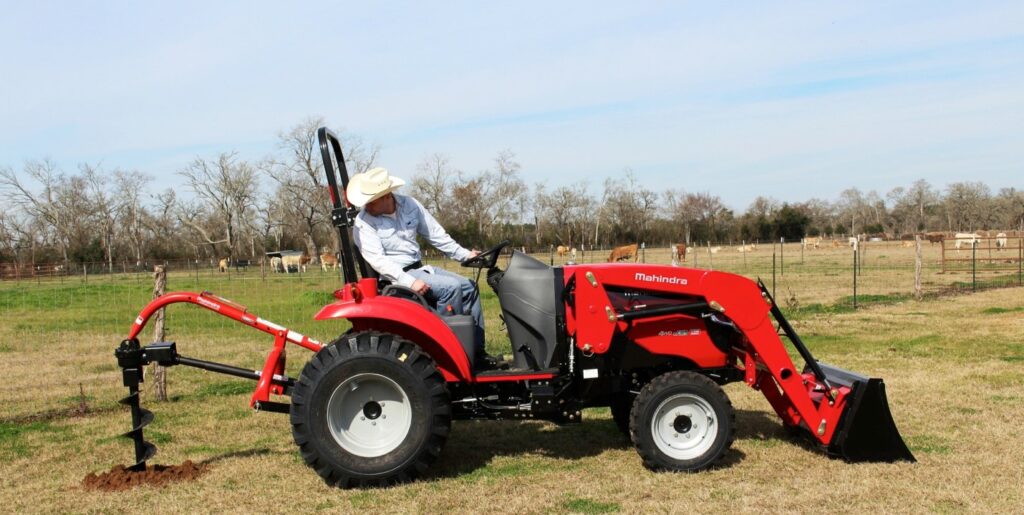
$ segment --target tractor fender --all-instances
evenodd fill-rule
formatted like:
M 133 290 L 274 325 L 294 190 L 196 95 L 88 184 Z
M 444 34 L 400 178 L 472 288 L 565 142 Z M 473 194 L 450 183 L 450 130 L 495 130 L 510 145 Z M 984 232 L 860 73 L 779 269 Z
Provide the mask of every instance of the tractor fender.
M 374 296 L 362 298 L 358 301 L 352 300 L 342 300 L 325 306 L 315 315 L 314 320 L 328 320 L 342 318 L 349 320 L 355 330 L 377 330 L 399 335 L 417 344 L 432 357 L 445 379 L 450 382 L 469 381 L 471 377 L 471 370 L 469 360 L 456 336 L 449 326 L 443 322 L 437 314 L 412 301 L 394 297 Z

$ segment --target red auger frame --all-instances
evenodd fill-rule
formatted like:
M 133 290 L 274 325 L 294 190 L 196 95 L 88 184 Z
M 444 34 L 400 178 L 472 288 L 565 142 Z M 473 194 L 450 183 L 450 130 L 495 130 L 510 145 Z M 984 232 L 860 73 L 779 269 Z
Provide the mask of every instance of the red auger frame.
M 474 337 L 466 315 L 441 315 L 420 295 L 393 285 L 384 287 L 359 257 L 348 232 L 357 213 L 343 197 L 348 178 L 338 139 L 325 128 L 318 132 L 333 207 L 332 220 L 339 229 L 343 286 L 333 293 L 337 300 L 321 309 L 314 319 L 347 319 L 353 328 L 327 345 L 251 314 L 246 308 L 209 293 L 176 292 L 159 297 L 145 307 L 115 352 L 130 394 L 122 402 L 131 406 L 137 470 L 143 468 L 156 449 L 143 439 L 143 429 L 153 418 L 138 402 L 145 364 L 185 365 L 257 381 L 249 406 L 259 410 L 289 413 L 293 434 L 306 462 L 329 483 L 341 486 L 387 484 L 407 480 L 426 469 L 442 448 L 453 419 L 539 418 L 562 423 L 579 423 L 583 407 L 610 406 L 616 425 L 630 437 L 647 466 L 655 470 L 696 471 L 712 466 L 732 444 L 734 412 L 721 386 L 737 380 L 762 393 L 790 431 L 804 435 L 831 455 L 850 461 L 915 461 L 892 420 L 882 379 L 867 377 L 818 362 L 787 321 L 763 284 L 729 273 L 656 265 L 615 264 L 548 266 L 520 252 L 511 253 L 505 271 L 496 266 L 503 243 L 462 264 L 488 271 L 487 281 L 498 297 L 513 353 L 507 370 L 484 369 L 474 357 Z M 180 302 L 194 304 L 273 336 L 273 346 L 260 371 L 180 356 L 174 343 L 139 344 L 138 335 L 156 310 Z M 315 352 L 298 379 L 286 376 L 284 365 L 288 342 Z M 806 366 L 800 370 L 793 364 L 782 336 L 798 351 Z M 291 396 L 291 403 L 276 402 L 271 395 Z

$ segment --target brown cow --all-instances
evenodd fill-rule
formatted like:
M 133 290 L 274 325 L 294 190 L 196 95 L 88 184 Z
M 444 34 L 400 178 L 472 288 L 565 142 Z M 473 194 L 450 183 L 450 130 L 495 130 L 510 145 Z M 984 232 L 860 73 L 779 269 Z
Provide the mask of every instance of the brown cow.
M 569 252 L 569 248 L 565 246 L 561 245 L 560 245 L 556 247 L 556 252 L 559 257 L 563 257 Z
M 326 271 L 329 267 L 333 270 L 337 268 L 338 264 L 338 260 L 336 255 L 328 253 L 324 253 L 320 255 L 322 271 Z
M 632 259 L 636 263 L 638 256 L 638 244 L 632 244 L 614 248 L 607 261 L 611 263 Z
M 945 237 L 945 232 L 928 232 L 923 235 L 931 244 L 937 243 L 941 243 Z
M 675 245 L 672 249 L 672 258 L 673 262 L 684 262 L 686 255 L 688 249 L 686 243 L 680 243 Z

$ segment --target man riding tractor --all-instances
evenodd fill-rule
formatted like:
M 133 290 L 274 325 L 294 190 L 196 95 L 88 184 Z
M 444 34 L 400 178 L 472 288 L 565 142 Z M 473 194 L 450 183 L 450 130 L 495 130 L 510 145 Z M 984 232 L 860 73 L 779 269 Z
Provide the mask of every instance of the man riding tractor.
M 421 236 L 449 258 L 461 262 L 479 255 L 478 250 L 468 250 L 455 241 L 426 209 L 414 198 L 393 193 L 406 182 L 390 175 L 385 168 L 378 167 L 352 177 L 346 189 L 346 196 L 350 204 L 362 209 L 353 225 L 353 239 L 363 258 L 384 280 L 408 288 L 432 301 L 440 315 L 471 315 L 475 326 L 474 335 L 476 361 L 475 368 L 488 369 L 497 367 L 500 359 L 486 354 L 484 348 L 484 327 L 479 290 L 475 282 L 452 272 L 422 263 L 422 253 L 416 237 Z

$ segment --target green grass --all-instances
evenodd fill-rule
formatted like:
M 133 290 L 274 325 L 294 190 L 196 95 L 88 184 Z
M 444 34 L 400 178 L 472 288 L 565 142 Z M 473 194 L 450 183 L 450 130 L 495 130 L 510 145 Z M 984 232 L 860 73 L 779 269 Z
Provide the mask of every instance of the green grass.
M 992 307 L 986 308 L 981 311 L 982 314 L 999 314 L 1020 312 L 1024 312 L 1024 306 L 1019 306 L 1011 308 L 997 307 Z
M 0 423 L 0 458 L 9 459 L 16 457 L 28 457 L 36 446 L 26 441 L 30 435 L 42 433 L 51 435 L 68 433 L 68 428 L 46 421 L 41 421 L 21 424 L 13 423 Z
M 252 394 L 256 386 L 256 381 L 234 381 L 219 382 L 203 385 L 200 389 L 190 396 L 191 399 L 200 400 L 208 397 L 221 396 L 228 396 L 248 394 Z
M 621 511 L 621 507 L 618 503 L 610 502 L 603 502 L 584 497 L 579 497 L 571 496 L 561 503 L 561 508 L 570 513 L 583 513 L 587 514 L 596 513 L 615 513 Z
M 906 438 L 906 442 L 911 451 L 915 453 L 938 454 L 949 454 L 952 450 L 951 446 L 947 439 L 936 435 L 926 434 L 910 435 Z

